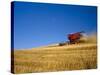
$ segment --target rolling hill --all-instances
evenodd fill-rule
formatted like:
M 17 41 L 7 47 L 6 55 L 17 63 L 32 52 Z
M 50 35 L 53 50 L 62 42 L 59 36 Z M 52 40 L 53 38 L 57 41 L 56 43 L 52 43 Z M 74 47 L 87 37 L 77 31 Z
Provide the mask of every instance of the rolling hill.
M 25 50 L 15 50 L 14 53 L 14 72 L 17 73 L 23 73 L 40 72 L 57 71 L 74 70 L 91 69 L 96 69 L 97 67 L 97 47 L 96 38 L 95 38 L 91 36 L 91 40 L 89 37 L 89 40 L 87 42 L 83 43 L 64 45 L 65 46 L 60 46 L 56 44 L 42 47 L 29 49 Z

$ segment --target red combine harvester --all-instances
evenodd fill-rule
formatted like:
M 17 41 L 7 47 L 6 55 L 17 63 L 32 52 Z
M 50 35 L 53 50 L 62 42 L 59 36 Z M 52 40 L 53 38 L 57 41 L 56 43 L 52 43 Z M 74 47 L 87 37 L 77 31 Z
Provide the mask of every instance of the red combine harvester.
M 82 32 L 71 33 L 73 34 L 68 34 L 67 37 L 69 41 L 64 42 L 60 43 L 59 42 L 59 46 L 63 46 L 68 44 L 72 44 L 79 43 L 81 38 L 83 37 L 83 35 L 84 31 L 80 31 Z
M 68 37 L 67 37 L 69 41 L 71 44 L 75 44 L 75 43 L 79 42 L 80 38 L 84 35 L 81 33 L 84 33 L 84 31 L 80 31 L 82 32 L 71 33 L 73 34 L 68 34 Z

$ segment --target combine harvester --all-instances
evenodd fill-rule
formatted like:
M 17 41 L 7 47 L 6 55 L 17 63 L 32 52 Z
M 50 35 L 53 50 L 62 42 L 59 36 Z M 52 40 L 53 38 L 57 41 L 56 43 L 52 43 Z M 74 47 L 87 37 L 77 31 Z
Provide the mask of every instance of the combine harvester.
M 82 34 L 86 32 L 82 31 L 81 32 L 71 33 L 73 34 L 68 34 L 67 39 L 68 37 L 68 41 L 63 43 L 59 43 L 59 46 L 62 46 L 68 44 L 73 44 L 82 42 L 84 41 L 80 40 L 81 38 L 86 37 Z

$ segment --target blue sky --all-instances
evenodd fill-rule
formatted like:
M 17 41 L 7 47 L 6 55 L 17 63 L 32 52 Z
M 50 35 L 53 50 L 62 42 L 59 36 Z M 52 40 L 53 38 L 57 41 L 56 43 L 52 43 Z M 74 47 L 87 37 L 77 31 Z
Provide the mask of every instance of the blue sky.
M 96 32 L 97 18 L 97 8 L 94 6 L 85 6 L 71 5 L 53 4 L 40 3 L 22 2 L 14 2 L 14 48 L 17 49 L 24 49 L 37 47 L 51 44 L 56 43 L 62 42 L 67 40 L 67 34 L 80 31 L 85 31 L 86 33 L 95 32 Z

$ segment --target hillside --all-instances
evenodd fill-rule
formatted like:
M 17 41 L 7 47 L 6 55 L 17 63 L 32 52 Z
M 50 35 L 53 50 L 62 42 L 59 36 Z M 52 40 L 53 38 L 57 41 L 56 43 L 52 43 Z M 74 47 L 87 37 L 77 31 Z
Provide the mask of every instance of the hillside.
M 53 45 L 55 46 L 48 46 L 36 48 L 34 48 L 27 50 L 16 50 L 14 53 L 14 72 L 17 73 L 24 73 L 39 72 L 56 71 L 73 70 L 90 69 L 96 69 L 97 67 L 97 46 L 96 42 L 94 42 L 93 40 L 85 43 L 74 44 L 61 46 Z M 93 37 L 92 39 L 94 39 Z

